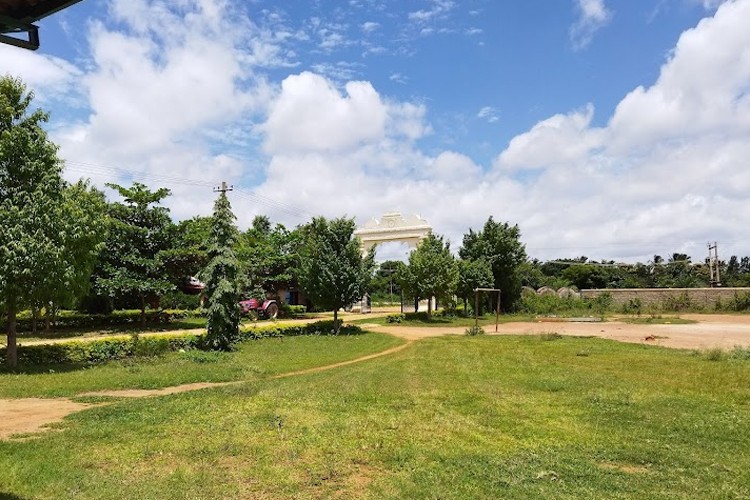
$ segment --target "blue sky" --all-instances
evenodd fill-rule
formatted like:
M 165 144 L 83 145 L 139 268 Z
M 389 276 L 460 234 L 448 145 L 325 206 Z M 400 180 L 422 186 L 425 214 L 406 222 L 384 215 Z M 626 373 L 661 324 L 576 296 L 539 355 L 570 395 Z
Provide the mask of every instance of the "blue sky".
M 362 223 L 385 212 L 419 213 L 457 246 L 468 227 L 478 228 L 489 215 L 519 225 L 531 256 L 545 258 L 584 255 L 622 260 L 646 260 L 655 254 L 685 252 L 702 261 L 707 241 L 719 240 L 721 253 L 750 255 L 750 239 L 743 236 L 750 209 L 745 198 L 748 119 L 750 0 L 666 0 L 384 1 L 380 0 L 223 2 L 218 0 L 86 0 L 41 23 L 42 48 L 36 54 L 0 46 L 0 71 L 20 75 L 36 90 L 39 104 L 52 112 L 50 132 L 68 163 L 67 177 L 89 176 L 98 184 L 139 179 L 155 187 L 167 185 L 174 193 L 168 204 L 178 219 L 211 212 L 210 184 L 226 180 L 238 187 L 233 200 L 242 227 L 258 212 L 291 226 L 313 214 L 354 216 Z

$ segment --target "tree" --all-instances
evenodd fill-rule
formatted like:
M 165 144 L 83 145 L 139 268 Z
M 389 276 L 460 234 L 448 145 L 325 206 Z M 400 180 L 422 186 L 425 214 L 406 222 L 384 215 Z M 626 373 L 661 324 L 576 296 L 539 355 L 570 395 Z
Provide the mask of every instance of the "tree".
M 206 294 L 208 306 L 206 340 L 209 347 L 216 350 L 227 351 L 233 349 L 233 345 L 239 340 L 239 326 L 240 318 L 238 281 L 239 277 L 239 265 L 234 250 L 237 238 L 236 220 L 225 192 L 222 192 L 215 203 L 212 221 L 211 246 L 209 251 L 210 261 L 202 275 L 206 282 Z
M 19 79 L 4 76 L 0 80 L 0 307 L 7 315 L 7 364 L 12 367 L 17 366 L 16 317 L 20 308 L 29 306 L 47 293 L 52 285 L 58 291 L 67 286 L 74 292 L 96 248 L 97 230 L 90 231 L 88 223 L 91 207 L 77 198 L 75 186 L 66 194 L 67 185 L 61 177 L 62 165 L 57 156 L 57 147 L 49 141 L 42 125 L 49 117 L 42 110 L 30 111 L 33 95 Z
M 526 254 L 525 247 L 520 241 L 520 231 L 517 225 L 511 226 L 507 223 L 498 223 L 490 216 L 484 226 L 482 231 L 476 232 L 470 229 L 469 233 L 463 236 L 463 244 L 459 252 L 461 258 L 467 260 L 477 260 L 482 258 L 488 262 L 492 268 L 494 279 L 494 287 L 502 290 L 502 299 L 501 303 L 504 310 L 511 310 L 516 301 L 520 298 L 521 292 L 520 266 L 526 261 Z
M 402 276 L 406 286 L 416 300 L 435 297 L 439 299 L 446 299 L 452 296 L 456 288 L 459 276 L 458 268 L 450 250 L 449 242 L 444 242 L 443 237 L 430 233 L 427 238 L 421 241 L 415 250 L 411 252 L 406 272 Z M 428 317 L 432 316 L 432 300 L 428 300 Z
M 60 234 L 61 247 L 60 260 L 52 272 L 42 277 L 44 285 L 32 298 L 32 308 L 37 309 L 44 308 L 48 329 L 59 307 L 72 307 L 78 299 L 88 292 L 90 285 L 90 278 L 100 252 L 103 247 L 108 228 L 106 216 L 106 201 L 102 192 L 90 186 L 88 181 L 80 181 L 64 188 L 60 214 L 66 225 L 66 231 Z
M 361 299 L 367 290 L 374 268 L 374 248 L 363 257 L 359 239 L 352 236 L 356 226 L 352 219 L 340 218 L 329 221 L 322 217 L 318 217 L 302 228 L 303 244 L 301 248 L 300 284 L 316 306 L 334 311 L 334 323 L 335 333 L 339 332 L 338 310 Z
M 475 294 L 475 289 L 480 288 L 491 288 L 494 283 L 494 279 L 491 266 L 485 261 L 481 259 L 479 260 L 458 260 L 458 280 L 456 290 L 456 294 L 464 303 L 464 311 L 468 311 L 468 304 Z
M 166 276 L 164 265 L 165 252 L 172 248 L 174 236 L 174 225 L 171 220 L 168 209 L 157 205 L 171 193 L 168 189 L 162 188 L 152 191 L 142 184 L 136 181 L 130 189 L 116 184 L 106 184 L 124 197 L 124 203 L 114 203 L 109 206 L 110 231 L 98 276 L 95 285 L 99 291 L 113 298 L 126 299 L 134 297 L 141 311 L 141 325 L 145 324 L 145 309 L 148 302 L 157 307 L 160 296 L 175 287 Z
M 269 296 L 277 297 L 282 289 L 288 289 L 296 284 L 296 278 L 298 265 L 297 258 L 297 240 L 299 236 L 296 231 L 289 231 L 283 225 L 279 224 L 272 228 L 267 217 L 263 216 L 256 216 L 253 221 L 252 227 L 240 236 L 237 252 L 243 277 L 242 290 L 243 295 L 259 298 Z

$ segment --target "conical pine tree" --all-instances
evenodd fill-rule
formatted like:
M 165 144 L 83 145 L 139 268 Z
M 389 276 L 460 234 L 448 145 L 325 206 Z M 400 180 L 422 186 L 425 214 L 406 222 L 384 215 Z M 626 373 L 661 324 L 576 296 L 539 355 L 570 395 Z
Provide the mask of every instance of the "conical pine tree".
M 203 274 L 206 282 L 208 309 L 207 334 L 206 339 L 207 347 L 214 350 L 232 351 L 234 345 L 239 339 L 239 327 L 240 317 L 238 284 L 239 264 L 233 249 L 237 238 L 237 229 L 234 222 L 236 220 L 225 192 L 221 192 L 214 206 L 211 246 L 209 252 L 210 261 Z

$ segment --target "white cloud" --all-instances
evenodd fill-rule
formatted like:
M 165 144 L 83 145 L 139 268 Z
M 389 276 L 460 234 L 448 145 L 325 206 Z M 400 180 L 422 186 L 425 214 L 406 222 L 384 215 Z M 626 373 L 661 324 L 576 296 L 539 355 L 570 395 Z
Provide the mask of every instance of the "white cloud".
M 583 49 L 590 44 L 596 31 L 607 25 L 611 21 L 613 14 L 605 5 L 604 0 L 574 0 L 579 16 L 577 20 L 571 27 L 569 32 L 571 41 L 575 50 Z
M 426 23 L 445 16 L 455 7 L 455 2 L 448 0 L 432 0 L 432 5 L 430 9 L 415 11 L 408 13 L 408 20 L 419 23 Z
M 380 24 L 376 22 L 369 21 L 364 23 L 361 26 L 362 31 L 366 33 L 370 33 L 375 31 L 379 29 L 380 28 Z
M 485 120 L 490 123 L 494 123 L 499 121 L 499 117 L 497 115 L 497 111 L 493 107 L 489 106 L 483 106 L 477 114 L 477 118 Z

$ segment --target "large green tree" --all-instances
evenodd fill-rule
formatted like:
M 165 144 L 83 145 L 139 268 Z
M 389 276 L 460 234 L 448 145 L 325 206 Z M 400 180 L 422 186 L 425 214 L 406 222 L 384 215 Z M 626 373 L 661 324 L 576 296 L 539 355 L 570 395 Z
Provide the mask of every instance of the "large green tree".
M 337 334 L 339 329 L 338 310 L 362 298 L 367 290 L 374 268 L 374 249 L 363 256 L 359 239 L 353 236 L 355 224 L 352 219 L 340 218 L 329 221 L 322 217 L 318 217 L 302 228 L 303 242 L 301 249 L 300 284 L 316 306 L 334 311 L 334 323 Z
M 19 79 L 3 76 L 0 80 L 0 303 L 7 316 L 7 361 L 10 366 L 17 365 L 16 317 L 20 308 L 31 306 L 43 297 L 51 299 L 64 293 L 71 293 L 77 290 L 96 250 L 101 234 L 94 225 L 95 209 L 84 200 L 86 188 L 81 185 L 69 187 L 61 177 L 62 165 L 57 156 L 57 147 L 49 140 L 42 126 L 49 116 L 41 110 L 30 111 L 33 95 Z
M 476 288 L 491 288 L 494 283 L 494 279 L 491 266 L 483 259 L 477 260 L 458 260 L 458 280 L 456 290 L 457 297 L 463 300 L 464 306 L 464 311 L 468 311 L 467 305 L 474 297 Z
M 143 184 L 136 182 L 129 188 L 114 184 L 106 184 L 121 195 L 125 201 L 109 204 L 110 229 L 95 285 L 99 293 L 103 293 L 114 299 L 125 301 L 135 299 L 141 311 L 141 323 L 145 325 L 145 309 L 147 304 L 157 306 L 160 296 L 175 287 L 164 270 L 165 253 L 173 247 L 174 227 L 167 208 L 157 205 L 171 193 L 168 189 L 162 188 L 152 191 Z
M 207 335 L 206 340 L 209 347 L 215 350 L 230 351 L 239 339 L 240 310 L 239 305 L 239 264 L 234 251 L 238 233 L 230 203 L 224 191 L 215 202 L 212 222 L 211 245 L 209 252 L 210 260 L 202 275 L 206 283 L 206 293 L 208 310 L 207 321 Z
M 459 274 L 458 267 L 455 260 L 450 251 L 449 242 L 445 242 L 443 237 L 430 233 L 427 238 L 421 241 L 415 250 L 410 253 L 407 266 L 400 274 L 400 281 L 406 293 L 412 296 L 415 300 L 436 298 L 442 300 L 450 298 L 455 292 Z M 432 316 L 432 300 L 428 300 L 428 317 Z
M 496 222 L 491 215 L 481 231 L 475 232 L 471 229 L 463 238 L 463 244 L 459 252 L 461 258 L 467 260 L 484 259 L 492 268 L 494 279 L 494 287 L 502 290 L 502 306 L 505 311 L 511 310 L 516 301 L 520 298 L 521 288 L 520 266 L 526 261 L 526 254 L 525 247 L 520 240 L 520 231 L 517 225 Z

